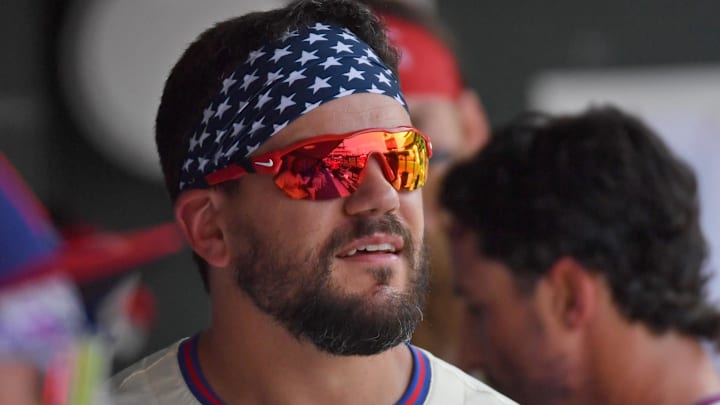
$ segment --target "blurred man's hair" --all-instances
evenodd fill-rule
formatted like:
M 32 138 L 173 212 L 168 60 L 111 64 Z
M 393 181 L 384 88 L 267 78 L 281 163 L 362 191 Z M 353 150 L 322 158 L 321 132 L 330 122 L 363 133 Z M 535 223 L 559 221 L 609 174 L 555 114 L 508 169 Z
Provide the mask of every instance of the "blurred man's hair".
M 720 314 L 706 299 L 707 275 L 702 272 L 708 250 L 699 223 L 699 208 L 696 178 L 690 167 L 673 153 L 654 132 L 635 117 L 612 107 L 590 108 L 580 115 L 555 117 L 539 114 L 529 114 L 494 132 L 489 143 L 473 160 L 455 167 L 447 176 L 442 195 L 442 203 L 462 225 L 478 234 L 480 255 L 507 264 L 527 293 L 532 291 L 537 282 L 561 256 L 573 257 L 587 268 L 604 276 L 621 311 L 629 320 L 642 322 L 656 333 L 675 330 L 687 335 L 716 340 L 720 326 Z

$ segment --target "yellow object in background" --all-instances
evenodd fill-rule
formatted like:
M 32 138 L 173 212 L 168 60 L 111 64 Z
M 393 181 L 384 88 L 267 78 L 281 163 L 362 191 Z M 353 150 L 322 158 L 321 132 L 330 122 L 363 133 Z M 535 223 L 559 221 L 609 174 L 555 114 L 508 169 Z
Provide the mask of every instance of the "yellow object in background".
M 104 389 L 104 381 L 108 378 L 110 365 L 108 361 L 109 357 L 105 345 L 98 336 L 85 336 L 78 339 L 77 343 L 65 353 L 60 353 L 50 366 L 46 374 L 43 392 L 43 405 L 106 405 L 110 403 L 108 396 Z

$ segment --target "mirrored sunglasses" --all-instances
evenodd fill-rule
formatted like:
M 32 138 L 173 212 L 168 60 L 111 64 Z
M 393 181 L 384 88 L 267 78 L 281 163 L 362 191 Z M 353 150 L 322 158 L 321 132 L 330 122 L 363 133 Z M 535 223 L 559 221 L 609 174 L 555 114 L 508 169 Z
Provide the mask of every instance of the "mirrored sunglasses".
M 349 196 L 358 189 L 363 180 L 367 164 L 371 158 L 376 158 L 387 181 L 398 191 L 412 191 L 424 186 L 427 177 L 428 161 L 432 154 L 432 148 L 428 137 L 415 128 L 409 127 L 400 127 L 391 129 L 369 129 L 338 135 L 322 135 L 306 139 L 285 148 L 248 158 L 207 175 L 205 179 L 209 186 L 240 178 L 251 173 L 274 175 L 274 182 L 285 194 L 294 199 L 325 200 Z

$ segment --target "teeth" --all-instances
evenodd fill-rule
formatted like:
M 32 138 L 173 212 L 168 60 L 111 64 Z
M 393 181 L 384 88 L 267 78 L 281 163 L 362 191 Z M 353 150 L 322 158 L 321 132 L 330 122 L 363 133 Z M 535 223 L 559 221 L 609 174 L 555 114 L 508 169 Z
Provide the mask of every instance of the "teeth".
M 383 244 L 373 245 L 369 245 L 361 246 L 348 252 L 346 256 L 351 256 L 355 255 L 358 251 L 375 252 L 388 252 L 393 253 L 397 250 L 390 244 L 385 243 Z

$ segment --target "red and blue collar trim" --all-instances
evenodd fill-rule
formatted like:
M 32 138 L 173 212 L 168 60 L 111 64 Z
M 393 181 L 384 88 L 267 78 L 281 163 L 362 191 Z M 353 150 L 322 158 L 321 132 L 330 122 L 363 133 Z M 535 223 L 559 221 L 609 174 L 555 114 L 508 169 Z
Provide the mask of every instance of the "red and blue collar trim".
M 198 334 L 180 343 L 178 351 L 178 358 L 179 366 L 186 384 L 197 400 L 203 405 L 226 405 L 214 391 L 205 378 L 200 366 L 197 347 Z
M 185 382 L 191 392 L 202 405 L 226 405 L 224 401 L 216 394 L 204 376 L 199 364 L 197 346 L 198 334 L 180 343 L 178 351 L 178 358 L 179 366 Z M 410 382 L 405 392 L 401 398 L 395 405 L 423 405 L 428 395 L 431 379 L 431 369 L 428 357 L 423 351 L 407 343 L 413 358 L 413 369 Z
M 431 379 L 431 369 L 429 360 L 426 354 L 418 348 L 408 343 L 407 345 L 413 355 L 413 367 L 412 376 L 408 387 L 403 395 L 396 405 L 422 405 L 425 401 L 428 395 Z

